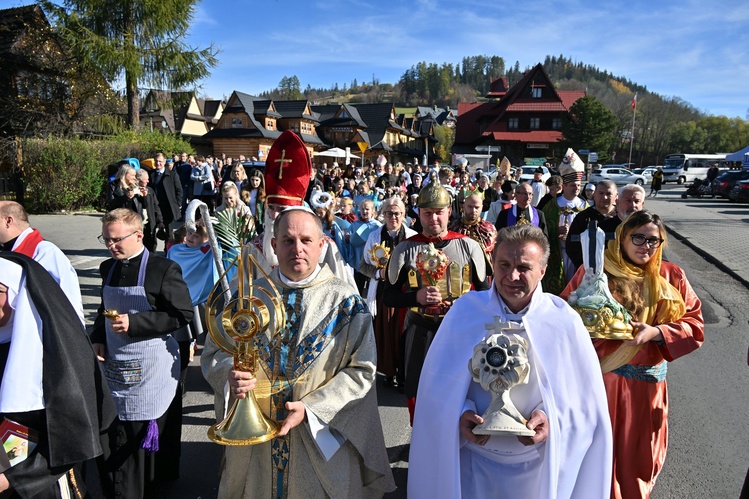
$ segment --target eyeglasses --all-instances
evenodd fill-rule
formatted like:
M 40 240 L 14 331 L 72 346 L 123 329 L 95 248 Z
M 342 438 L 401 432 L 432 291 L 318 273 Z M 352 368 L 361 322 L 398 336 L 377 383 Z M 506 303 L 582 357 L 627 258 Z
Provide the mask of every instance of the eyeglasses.
M 648 238 L 640 234 L 633 234 L 630 236 L 633 244 L 638 247 L 647 244 L 649 248 L 658 248 L 664 241 L 664 239 L 656 237 Z
M 383 214 L 388 217 L 392 217 L 397 218 L 402 216 L 404 214 L 400 212 L 385 211 Z
M 102 236 L 104 235 L 99 235 L 97 238 L 101 244 L 105 245 L 114 244 L 120 243 L 120 242 L 138 232 L 139 231 L 135 231 L 125 236 L 117 238 L 109 238 Z

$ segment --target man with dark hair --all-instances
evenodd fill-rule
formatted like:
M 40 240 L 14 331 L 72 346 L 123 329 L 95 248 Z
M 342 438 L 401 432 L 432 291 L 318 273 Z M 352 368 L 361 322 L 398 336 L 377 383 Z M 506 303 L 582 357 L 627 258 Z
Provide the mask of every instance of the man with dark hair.
M 537 204 L 535 205 L 537 209 L 541 210 L 545 205 L 548 202 L 553 199 L 555 199 L 561 193 L 563 184 L 561 176 L 557 175 L 552 175 L 547 180 L 545 184 L 547 192 L 544 196 L 539 199 Z
M 183 190 L 181 181 L 174 169 L 170 169 L 166 168 L 166 159 L 163 153 L 160 152 L 156 154 L 156 168 L 151 174 L 150 182 L 156 194 L 156 198 L 163 216 L 164 224 L 168 229 L 170 235 L 173 228 L 173 223 L 181 218 L 182 214 L 181 209 L 183 197 Z

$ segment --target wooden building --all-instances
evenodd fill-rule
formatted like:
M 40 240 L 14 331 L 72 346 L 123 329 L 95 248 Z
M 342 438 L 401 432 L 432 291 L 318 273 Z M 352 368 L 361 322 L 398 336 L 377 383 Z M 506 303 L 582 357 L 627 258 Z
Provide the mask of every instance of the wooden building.
M 521 80 L 508 89 L 506 78 L 501 78 L 493 81 L 488 97 L 497 99 L 489 102 L 459 103 L 455 143 L 452 150 L 453 154 L 476 154 L 476 146 L 492 146 L 494 160 L 507 156 L 514 166 L 524 164 L 526 158 L 544 158 L 555 163 L 563 157 L 564 151 L 559 142 L 563 137 L 561 130 L 562 117 L 567 113 L 576 100 L 584 96 L 585 91 L 556 90 L 540 63 L 526 73 Z

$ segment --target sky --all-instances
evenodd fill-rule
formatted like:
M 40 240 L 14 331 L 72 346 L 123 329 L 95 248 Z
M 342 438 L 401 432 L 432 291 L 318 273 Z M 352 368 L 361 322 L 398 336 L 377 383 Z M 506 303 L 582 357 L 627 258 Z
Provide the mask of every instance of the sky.
M 215 100 L 230 96 L 235 89 L 252 95 L 275 88 L 284 76 L 297 76 L 302 87 L 327 87 L 373 80 L 373 76 L 383 83 L 396 83 L 407 69 L 420 62 L 458 64 L 464 56 L 499 55 L 510 68 L 518 61 L 522 69 L 532 67 L 549 55 L 563 55 L 568 58 L 630 80 L 665 97 L 679 97 L 706 114 L 749 119 L 749 4 L 746 0 L 717 0 L 710 2 L 691 0 L 635 0 L 612 2 L 608 0 L 540 0 L 528 2 L 498 2 L 471 0 L 207 0 L 197 3 L 187 44 L 201 48 L 213 42 L 219 50 L 219 66 L 200 85 L 200 93 Z M 0 9 L 27 4 L 31 1 L 0 0 Z

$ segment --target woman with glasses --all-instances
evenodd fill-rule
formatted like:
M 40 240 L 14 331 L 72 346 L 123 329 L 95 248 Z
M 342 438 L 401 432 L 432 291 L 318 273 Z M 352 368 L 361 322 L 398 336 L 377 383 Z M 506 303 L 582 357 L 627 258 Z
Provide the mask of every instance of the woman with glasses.
M 406 209 L 401 199 L 396 196 L 383 200 L 381 211 L 385 223 L 381 228 L 370 233 L 365 245 L 359 271 L 370 279 L 367 297 L 367 302 L 374 319 L 374 328 L 378 359 L 377 368 L 385 377 L 386 385 L 398 388 L 402 383 L 403 377 L 401 339 L 403 320 L 399 319 L 397 310 L 406 310 L 386 307 L 382 296 L 384 285 L 379 285 L 386 277 L 387 256 L 377 262 L 372 250 L 378 245 L 387 249 L 389 255 L 398 243 L 417 233 L 404 225 Z
M 612 498 L 648 498 L 665 461 L 668 439 L 667 417 L 668 407 L 666 376 L 668 363 L 697 349 L 704 340 L 704 322 L 701 311 L 701 303 L 689 283 L 683 270 L 673 263 L 662 261 L 662 250 L 667 237 L 664 223 L 658 215 L 647 211 L 639 211 L 630 215 L 616 230 L 616 239 L 608 242 L 604 255 L 604 268 L 612 295 L 625 307 L 632 317 L 634 339 L 628 341 L 597 339 L 593 341 L 600 360 L 608 399 L 614 439 L 614 461 Z M 565 299 L 579 285 L 586 270 L 582 266 L 561 295 Z

